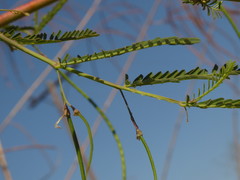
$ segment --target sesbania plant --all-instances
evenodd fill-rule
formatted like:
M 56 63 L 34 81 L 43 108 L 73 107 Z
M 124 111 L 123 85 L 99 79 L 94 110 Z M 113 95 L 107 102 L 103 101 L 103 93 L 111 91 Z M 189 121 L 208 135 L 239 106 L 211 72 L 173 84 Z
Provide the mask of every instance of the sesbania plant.
M 176 104 L 186 109 L 189 107 L 206 108 L 240 108 L 240 99 L 225 99 L 222 97 L 202 101 L 200 100 L 221 85 L 227 79 L 240 74 L 240 69 L 235 61 L 228 61 L 221 67 L 215 66 L 210 70 L 203 69 L 198 66 L 189 71 L 183 69 L 179 70 L 153 73 L 151 72 L 146 75 L 140 75 L 132 79 L 126 73 L 124 85 L 120 85 L 113 83 L 78 70 L 74 65 L 97 60 L 102 60 L 139 50 L 157 46 L 176 45 L 180 46 L 187 45 L 193 45 L 200 42 L 200 39 L 195 37 L 172 37 L 158 38 L 139 42 L 116 49 L 104 50 L 87 55 L 73 57 L 69 54 L 65 54 L 64 58 L 58 58 L 57 62 L 39 53 L 28 48 L 28 46 L 43 44 L 60 43 L 64 41 L 92 38 L 99 36 L 99 34 L 89 29 L 63 32 L 61 31 L 49 33 L 44 33 L 40 32 L 61 8 L 65 4 L 66 0 L 60 0 L 49 13 L 42 17 L 40 22 L 38 22 L 37 12 L 35 18 L 35 25 L 27 27 L 13 26 L 3 26 L 0 33 L 0 40 L 4 42 L 13 49 L 18 50 L 28 54 L 49 65 L 55 70 L 59 81 L 60 90 L 64 106 L 63 114 L 56 123 L 55 126 L 57 129 L 62 118 L 66 118 L 69 126 L 76 151 L 82 180 L 86 180 L 89 169 L 91 164 L 94 146 L 91 129 L 87 120 L 81 112 L 69 102 L 64 92 L 64 88 L 61 82 L 64 79 L 94 106 L 107 124 L 115 139 L 119 149 L 122 169 L 122 179 L 126 180 L 126 166 L 123 149 L 120 140 L 113 127 L 111 122 L 93 100 L 64 73 L 67 72 L 80 76 L 104 85 L 118 89 L 120 91 L 130 115 L 131 120 L 136 130 L 137 137 L 143 144 L 149 158 L 155 180 L 157 179 L 157 175 L 153 159 L 142 132 L 135 121 L 126 99 L 122 91 L 127 91 L 131 92 Z M 199 87 L 198 92 L 191 95 L 190 94 L 185 97 L 185 101 L 181 101 L 167 97 L 138 90 L 138 86 L 143 86 L 168 83 L 180 83 L 186 80 L 206 80 L 206 83 Z M 201 6 L 203 10 L 206 10 L 208 14 L 214 17 L 226 16 L 226 17 L 240 39 L 240 32 L 224 7 L 225 2 L 216 0 L 183 0 L 184 3 Z M 71 117 L 72 114 L 79 117 L 85 123 L 90 141 L 90 151 L 87 165 L 84 165 L 81 150 Z M 68 109 L 71 108 L 73 113 Z

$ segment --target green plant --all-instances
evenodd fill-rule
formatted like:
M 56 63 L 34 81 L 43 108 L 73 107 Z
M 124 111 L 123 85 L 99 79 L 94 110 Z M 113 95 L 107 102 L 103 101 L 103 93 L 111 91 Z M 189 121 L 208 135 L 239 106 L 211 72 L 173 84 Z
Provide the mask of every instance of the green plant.
M 13 49 L 16 49 L 28 54 L 49 65 L 56 71 L 58 77 L 62 99 L 64 105 L 63 114 L 57 122 L 55 127 L 59 127 L 59 123 L 62 118 L 66 117 L 75 147 L 82 179 L 86 179 L 87 174 L 91 164 L 93 148 L 93 142 L 92 133 L 88 122 L 81 112 L 74 107 L 68 100 L 61 82 L 63 78 L 92 104 L 104 119 L 115 139 L 118 146 L 122 162 L 122 179 L 126 179 L 126 168 L 123 150 L 121 143 L 110 121 L 91 98 L 72 81 L 66 76 L 65 72 L 69 72 L 78 76 L 84 77 L 98 83 L 120 90 L 130 115 L 130 117 L 136 129 L 137 139 L 142 142 L 148 154 L 152 167 L 154 179 L 157 179 L 156 169 L 153 162 L 150 151 L 147 145 L 142 133 L 136 123 L 122 91 L 127 91 L 131 92 L 176 104 L 185 108 L 191 107 L 206 108 L 240 108 L 240 100 L 227 99 L 221 98 L 223 97 L 201 101 L 204 97 L 221 85 L 224 81 L 232 76 L 236 76 L 240 74 L 240 69 L 235 61 L 227 61 L 220 69 L 216 64 L 211 71 L 197 67 L 189 71 L 184 70 L 176 70 L 172 72 L 166 71 L 167 72 L 150 73 L 145 76 L 141 74 L 131 81 L 126 73 L 125 85 L 119 85 L 83 72 L 79 71 L 74 65 L 117 56 L 147 48 L 166 45 L 192 45 L 200 42 L 200 39 L 193 37 L 175 37 L 157 38 L 150 40 L 139 42 L 119 48 L 110 50 L 104 50 L 82 56 L 71 57 L 71 54 L 66 54 L 63 59 L 59 57 L 57 62 L 27 47 L 28 45 L 32 45 L 58 43 L 65 41 L 97 37 L 99 34 L 89 29 L 63 32 L 61 31 L 50 33 L 40 33 L 40 31 L 53 17 L 61 8 L 66 1 L 60 0 L 48 14 L 43 17 L 41 22 L 38 22 L 36 13 L 35 25 L 30 27 L 8 26 L 3 27 L 0 36 L 0 40 L 4 42 Z M 196 94 L 186 96 L 185 101 L 178 100 L 167 97 L 138 90 L 137 87 L 142 86 L 169 83 L 178 83 L 189 79 L 200 80 L 207 80 Z M 87 129 L 90 142 L 89 164 L 85 167 L 84 165 L 81 150 L 69 109 L 71 107 L 74 114 L 82 119 Z M 223 13 L 227 18 L 235 31 L 238 37 L 240 37 L 237 27 L 224 8 L 222 1 L 203 1 L 182 1 L 188 3 L 195 5 L 201 5 L 203 10 L 207 9 L 208 15 L 219 17 Z M 24 35 L 26 28 L 32 32 Z

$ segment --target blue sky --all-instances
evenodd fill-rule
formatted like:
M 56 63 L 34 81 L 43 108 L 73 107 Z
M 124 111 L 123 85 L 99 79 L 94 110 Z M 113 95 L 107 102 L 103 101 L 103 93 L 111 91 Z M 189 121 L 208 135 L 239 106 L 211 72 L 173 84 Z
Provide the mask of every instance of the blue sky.
M 124 92 L 136 120 L 150 148 L 155 161 L 159 179 L 163 179 L 162 176 L 169 148 L 174 132 L 176 133 L 176 142 L 170 163 L 167 180 L 208 180 L 212 179 L 225 180 L 237 180 L 236 160 L 234 148 L 233 123 L 233 114 L 239 112 L 228 109 L 202 109 L 192 108 L 188 109 L 190 123 L 186 123 L 186 115 L 183 109 L 176 105 L 131 93 Z M 201 43 L 193 46 L 207 61 L 197 58 L 187 46 L 164 46 L 143 50 L 138 52 L 128 72 L 131 81 L 140 74 L 146 75 L 150 72 L 171 71 L 184 69 L 189 70 L 199 66 L 211 70 L 215 63 L 221 65 L 229 59 L 238 60 L 239 42 L 230 26 L 224 17 L 215 20 L 207 16 L 200 8 L 195 10 L 199 21 L 207 20 L 208 25 L 200 28 L 195 26 L 186 14 L 181 3 L 173 1 L 162 1 L 155 15 L 144 39 L 152 39 L 156 37 L 168 37 L 172 36 L 189 37 L 189 36 L 201 38 Z M 30 100 L 25 104 L 0 135 L 3 148 L 7 150 L 5 154 L 9 169 L 14 179 L 47 179 L 51 180 L 64 179 L 75 158 L 75 151 L 67 130 L 63 122 L 61 123 L 62 129 L 55 129 L 54 125 L 60 115 L 53 103 L 51 95 L 47 97 L 33 109 L 29 106 Z M 98 9 L 88 22 L 85 27 L 96 30 L 102 35 L 89 41 L 84 40 L 75 42 L 67 52 L 73 55 L 82 55 L 98 51 L 102 49 L 106 50 L 123 46 L 134 43 L 139 32 L 146 19 L 154 1 L 121 1 L 110 0 L 101 2 Z M 43 63 L 18 51 L 11 53 L 8 47 L 1 43 L 0 53 L 3 54 L 1 62 L 2 77 L 0 81 L 1 101 L 1 122 L 6 117 L 19 99 L 47 66 Z M 106 114 L 113 124 L 122 142 L 125 153 L 127 165 L 127 177 L 131 180 L 140 180 L 153 179 L 149 161 L 146 153 L 141 143 L 136 140 L 134 127 L 130 121 L 128 113 L 121 96 L 118 92 L 107 110 Z M 106 125 L 101 121 L 94 138 L 95 145 L 92 169 L 97 179 L 102 180 L 121 180 L 120 158 L 116 143 Z M 62 12 L 54 18 L 55 22 L 51 23 L 42 31 L 49 32 L 61 30 L 74 30 L 93 2 L 79 1 L 75 0 L 67 3 Z M 80 64 L 79 70 L 112 82 L 116 82 L 122 68 L 127 61 L 129 54 L 113 58 Z M 153 86 L 140 87 L 137 89 L 184 101 L 186 92 L 194 93 L 204 82 L 186 81 L 179 84 L 165 84 Z M 81 77 L 71 76 L 72 80 L 102 107 L 113 88 L 102 85 Z M 99 115 L 90 104 L 68 84 L 64 82 L 63 86 L 69 101 L 82 112 L 92 126 Z M 206 97 L 207 99 L 220 97 L 233 98 L 239 98 L 229 84 L 225 83 L 214 92 Z M 54 58 L 63 43 L 54 45 L 40 45 L 40 49 L 50 58 Z M 34 93 L 32 97 L 37 97 L 42 91 L 46 89 L 49 82 L 53 82 L 57 78 L 56 73 L 52 71 Z M 74 122 L 80 141 L 84 142 L 87 135 L 86 128 L 80 119 L 74 117 Z M 226 55 L 222 49 L 214 48 L 208 40 L 202 33 L 201 28 L 210 34 L 214 41 L 231 53 Z M 43 149 L 30 148 L 19 150 L 7 151 L 11 148 L 29 146 L 33 144 L 45 145 Z M 182 17 L 175 20 L 176 26 L 170 26 L 170 9 L 173 13 L 172 17 Z M 32 23 L 32 16 L 19 22 L 20 24 L 28 25 Z M 12 8 L 14 3 L 5 2 L 2 8 Z M 79 179 L 79 172 L 77 168 L 71 179 Z M 238 79 L 233 77 L 232 81 L 237 86 Z M 176 132 L 176 122 L 180 125 Z M 3 179 L 3 175 L 0 171 L 0 179 Z M 187 29 L 192 33 L 187 34 Z M 231 38 L 226 38 L 225 33 Z M 104 18 L 108 21 L 100 21 Z

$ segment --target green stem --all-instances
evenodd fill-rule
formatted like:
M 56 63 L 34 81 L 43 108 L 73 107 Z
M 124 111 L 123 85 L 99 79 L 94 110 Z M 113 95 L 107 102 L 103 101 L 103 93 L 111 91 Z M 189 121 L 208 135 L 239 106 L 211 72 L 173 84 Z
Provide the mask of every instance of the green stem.
M 79 143 L 78 144 L 78 139 L 76 134 L 72 120 L 70 116 L 67 116 L 67 120 L 71 134 L 74 144 L 76 152 L 78 158 L 78 162 L 79 166 L 82 179 L 82 180 L 86 180 L 86 177 L 84 167 L 82 155 Z
M 57 71 L 59 86 L 61 95 L 64 103 L 65 103 L 70 106 L 71 105 L 67 99 L 64 92 L 62 84 L 61 79 L 59 72 L 59 70 L 55 70 Z
M 235 32 L 237 35 L 239 39 L 240 37 L 240 32 L 237 27 L 237 25 L 236 25 L 231 17 L 227 11 L 222 4 L 220 7 L 220 9 L 224 14 L 225 16 L 228 20 Z
M 0 40 L 1 40 L 14 47 L 15 47 L 20 50 L 40 60 L 50 65 L 54 68 L 55 68 L 55 67 L 57 63 L 57 62 L 54 61 L 46 57 L 31 50 L 27 48 L 15 41 L 7 37 L 2 33 L 0 31 Z
M 115 84 L 105 80 L 99 78 L 82 72 L 70 67 L 66 67 L 65 70 L 66 70 L 73 73 L 79 75 L 77 76 L 81 76 L 100 83 L 114 88 L 123 90 L 128 91 L 139 94 L 145 96 L 147 96 L 155 98 L 159 100 L 163 100 L 169 102 L 179 104 L 181 107 L 182 103 L 182 102 L 173 99 L 158 95 L 149 93 L 135 89 L 128 88 L 128 87 Z
M 89 124 L 85 117 L 79 112 L 80 113 L 75 114 L 78 116 L 82 119 L 84 123 L 87 128 L 89 138 L 90 146 L 90 151 L 88 160 L 88 164 L 86 169 L 86 173 L 88 174 L 91 164 L 93 155 L 93 151 L 94 147 L 92 134 L 90 125 Z
M 72 81 L 69 79 L 67 75 L 66 75 L 61 71 L 59 71 L 59 72 L 66 81 L 74 88 L 85 98 L 89 101 L 92 106 L 97 110 L 102 117 L 112 133 L 118 147 L 120 155 L 122 170 L 122 180 L 126 180 L 126 163 L 124 155 L 124 151 L 122 145 L 122 144 L 119 137 L 116 132 L 111 122 L 107 117 L 105 114 L 97 104 L 81 89 Z
M 87 179 L 86 178 L 83 162 L 82 154 L 81 152 L 81 148 L 78 142 L 78 140 L 74 127 L 69 110 L 67 106 L 68 105 L 73 108 L 73 107 L 68 101 L 65 95 L 62 85 L 61 81 L 60 72 L 58 69 L 57 72 L 59 83 L 60 90 L 63 101 L 65 106 L 64 107 L 64 115 L 66 116 L 69 127 L 74 144 L 77 156 L 81 174 L 83 180 Z M 75 115 L 77 115 L 81 118 L 82 118 L 84 122 L 87 127 L 88 131 L 90 127 L 85 118 L 81 115 L 79 111 L 78 111 L 79 113 Z M 92 158 L 92 152 L 93 144 L 91 144 L 90 155 L 89 159 L 89 163 L 87 167 L 88 169 L 90 166 L 90 165 Z M 91 143 L 92 138 L 91 133 L 91 129 L 89 135 L 89 130 L 88 133 Z
M 142 143 L 143 144 L 148 155 L 148 157 L 150 161 L 153 173 L 154 179 L 155 180 L 157 180 L 157 175 L 155 166 L 154 161 L 149 148 L 144 138 L 142 137 L 144 136 L 139 136 L 139 139 Z

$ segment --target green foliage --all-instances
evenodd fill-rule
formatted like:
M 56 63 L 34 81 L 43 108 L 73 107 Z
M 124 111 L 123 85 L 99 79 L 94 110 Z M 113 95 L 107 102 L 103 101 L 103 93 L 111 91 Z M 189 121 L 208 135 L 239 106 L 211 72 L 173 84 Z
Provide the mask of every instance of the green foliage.
M 64 66 L 68 65 L 81 63 L 84 62 L 89 61 L 106 58 L 110 58 L 116 56 L 117 56 L 134 51 L 135 51 L 156 46 L 167 45 L 190 45 L 201 42 L 200 41 L 199 38 L 181 38 L 175 37 L 159 38 L 159 37 L 152 40 L 144 41 L 136 43 L 133 44 L 128 46 L 112 50 L 95 53 L 90 55 L 80 56 L 72 58 L 71 59 L 69 54 L 68 54 L 61 60 L 59 61 L 64 62 L 60 65 Z
M 79 87 L 66 75 L 63 72 L 59 71 L 59 72 L 66 81 L 77 91 L 90 103 L 101 116 L 111 132 L 115 140 L 119 150 L 120 160 L 121 158 L 122 174 L 122 179 L 125 180 L 126 180 L 126 164 L 123 147 L 119 137 L 113 125 L 101 108 L 95 103 L 93 99 L 92 99 Z
M 2 32 L 5 36 L 14 40 L 21 44 L 33 44 L 31 45 L 38 44 L 44 44 L 55 43 L 72 40 L 76 40 L 93 37 L 99 36 L 99 34 L 89 29 L 83 30 L 82 31 L 78 30 L 64 32 L 63 35 L 61 30 L 60 30 L 56 33 L 54 32 L 49 35 L 45 33 L 34 34 L 30 35 L 22 36 L 22 33 L 18 32 L 15 31 L 20 29 L 18 28 L 20 27 L 13 27 L 12 29 L 8 29 L 8 31 L 4 31 Z
M 59 11 L 67 1 L 68 0 L 59 0 L 55 6 L 45 15 L 41 18 L 41 22 L 40 23 L 35 25 L 35 33 L 39 33 L 47 24 L 49 22 L 53 19 L 53 18 Z M 37 24 L 37 19 L 36 15 L 38 14 L 35 14 L 35 21 Z
M 199 88 L 197 94 L 193 94 L 192 100 L 188 94 L 186 97 L 186 101 L 182 102 L 181 106 L 186 107 L 212 108 L 220 107 L 221 108 L 240 108 L 240 100 L 234 100 L 221 98 L 199 102 L 202 98 L 211 92 L 215 89 L 220 86 L 221 82 L 222 84 L 225 79 L 230 79 L 230 75 L 240 75 L 240 69 L 237 64 L 233 61 L 229 61 L 220 68 L 216 64 L 213 68 L 210 73 L 208 70 L 197 67 L 187 72 L 184 70 L 180 71 L 176 70 L 171 73 L 168 71 L 164 73 L 160 72 L 153 74 L 152 72 L 145 76 L 145 77 L 141 74 L 131 83 L 127 74 L 125 77 L 125 87 L 134 87 L 146 85 L 160 84 L 172 82 L 173 83 L 179 83 L 180 81 L 194 79 L 208 80 L 208 82 L 203 84 L 202 88 Z
M 167 71 L 165 72 L 161 72 L 161 71 L 155 74 L 151 72 L 145 76 L 141 74 L 137 77 L 131 82 L 128 75 L 125 76 L 125 86 L 128 87 L 132 87 L 157 84 L 170 83 L 168 82 L 174 83 L 178 83 L 181 81 L 186 80 L 197 79 L 206 80 L 210 80 L 213 82 L 211 83 L 217 82 L 217 81 L 221 76 L 222 78 L 222 73 L 226 71 L 226 66 L 227 68 L 229 63 L 224 64 L 220 69 L 216 64 L 213 68 L 209 73 L 207 69 L 202 69 L 199 67 L 197 67 L 191 70 L 186 72 L 186 70 L 176 70 L 172 72 Z M 228 75 L 239 75 L 240 73 L 240 68 L 236 64 Z
M 35 29 L 31 26 L 23 26 L 23 27 L 12 25 L 8 25 L 10 26 L 5 26 L 3 29 L 5 30 L 3 32 L 11 34 L 17 31 L 21 32 L 28 31 L 32 31 Z
M 203 7 L 202 8 L 203 10 L 207 10 L 208 15 L 212 15 L 214 18 L 219 17 L 221 17 L 221 14 L 220 7 L 222 3 L 222 1 L 214 0 L 182 0 L 183 4 L 184 3 L 195 5 L 199 5 Z
M 59 83 L 64 106 L 64 113 L 62 117 L 66 117 L 75 147 L 82 179 L 87 179 L 86 174 L 90 167 L 93 151 L 93 140 L 90 127 L 87 120 L 78 110 L 76 114 L 83 120 L 87 127 L 92 147 L 89 154 L 90 160 L 89 164 L 86 169 L 83 163 L 83 159 L 81 149 L 74 126 L 68 106 L 73 107 L 68 101 L 63 89 L 60 76 L 64 78 L 67 82 L 88 100 L 96 109 L 104 119 L 115 139 L 119 148 L 122 165 L 122 178 L 126 180 L 126 169 L 124 155 L 121 143 L 110 121 L 97 105 L 73 82 L 60 70 L 62 69 L 74 74 L 117 89 L 131 92 L 177 104 L 185 108 L 187 107 L 210 108 L 240 108 L 240 99 L 235 100 L 222 98 L 212 99 L 200 102 L 203 98 L 222 84 L 227 79 L 231 76 L 240 74 L 240 69 L 234 61 L 229 61 L 219 68 L 216 64 L 211 71 L 197 67 L 189 71 L 184 70 L 176 70 L 172 72 L 159 72 L 155 74 L 151 72 L 144 76 L 141 74 L 131 82 L 127 74 L 125 78 L 125 85 L 119 85 L 85 73 L 78 70 L 74 67 L 68 67 L 71 65 L 101 59 L 114 57 L 135 51 L 152 47 L 164 45 L 192 45 L 200 42 L 200 39 L 194 37 L 184 38 L 175 37 L 157 38 L 150 40 L 138 42 L 121 48 L 98 52 L 88 55 L 72 57 L 68 54 L 57 62 L 27 48 L 23 45 L 28 45 L 56 43 L 65 41 L 89 38 L 99 36 L 99 34 L 89 29 L 70 31 L 62 33 L 61 30 L 56 33 L 46 34 L 48 33 L 39 33 L 45 26 L 57 13 L 63 6 L 67 0 L 59 0 L 52 10 L 43 17 L 39 24 L 37 14 L 35 14 L 35 27 L 30 27 L 6 26 L 0 33 L 0 40 L 5 42 L 9 45 L 18 49 L 52 66 L 59 74 Z M 185 101 L 180 101 L 166 97 L 137 90 L 135 87 L 149 85 L 169 83 L 179 83 L 185 80 L 208 80 L 203 84 L 202 88 L 199 88 L 197 93 L 191 96 L 187 95 Z M 233 28 L 240 38 L 240 34 L 236 26 L 222 5 L 222 1 L 214 0 L 182 0 L 182 2 L 194 5 L 200 5 L 203 10 L 207 10 L 208 14 L 217 17 L 221 16 L 220 12 L 222 11 L 232 25 Z M 125 100 L 132 121 L 136 129 L 138 139 L 142 141 L 150 160 L 154 177 L 157 180 L 157 175 L 152 156 L 139 128 L 138 127 Z M 22 34 L 27 32 L 27 36 Z M 230 0 L 238 2 L 237 0 Z
M 230 99 L 219 98 L 215 99 L 211 99 L 204 101 L 196 103 L 198 102 L 190 102 L 186 105 L 189 107 L 193 107 L 206 108 L 240 108 L 240 99 L 235 99 L 237 100 Z
M 216 76 L 212 78 L 214 79 L 208 80 L 207 86 L 206 84 L 203 84 L 203 88 L 198 90 L 198 95 L 195 99 L 195 94 L 194 97 L 194 101 L 198 101 L 205 96 L 218 87 L 225 79 L 229 78 L 230 73 L 237 68 L 235 64 L 237 62 L 229 61 L 219 70 L 219 72 L 218 73 L 214 72 L 214 76 Z M 235 72 L 232 73 L 235 74 Z

